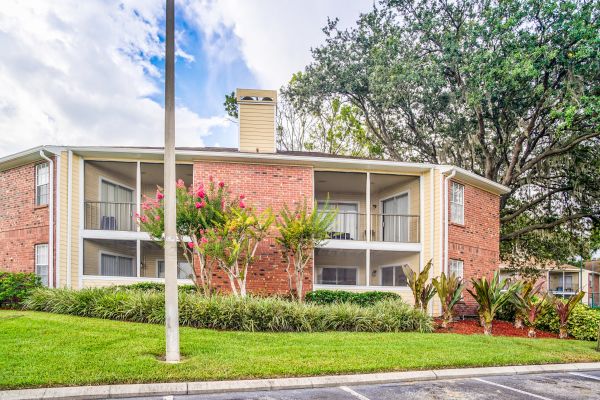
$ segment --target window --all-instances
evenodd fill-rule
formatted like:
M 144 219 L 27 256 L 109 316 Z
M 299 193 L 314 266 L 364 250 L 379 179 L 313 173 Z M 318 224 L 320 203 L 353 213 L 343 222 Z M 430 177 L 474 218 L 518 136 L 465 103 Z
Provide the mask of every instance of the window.
M 333 209 L 337 210 L 336 216 L 330 228 L 329 236 L 331 239 L 348 240 L 358 240 L 358 204 L 354 203 L 330 202 L 327 205 L 328 209 Z M 318 202 L 318 208 L 322 211 L 325 207 L 326 203 L 322 202 Z
M 41 281 L 44 286 L 48 286 L 48 244 L 39 244 L 35 246 L 35 274 L 41 278 Z
M 178 279 L 193 279 L 194 275 L 190 264 L 184 261 L 178 261 Z M 157 260 L 157 278 L 164 278 L 165 270 L 165 265 L 164 260 Z
M 451 213 L 450 217 L 452 223 L 464 224 L 464 186 L 455 182 L 452 182 L 451 187 L 451 197 L 450 201 L 451 207 Z
M 337 267 L 325 267 L 321 269 L 321 277 L 320 282 L 321 284 L 342 285 L 357 285 L 357 268 Z
M 100 188 L 101 192 L 100 226 L 102 230 L 119 230 L 132 231 L 136 226 L 134 221 L 135 205 L 133 202 L 133 190 L 117 184 L 112 183 L 102 179 Z
M 389 266 L 381 268 L 381 286 L 407 286 L 407 278 L 402 267 L 403 266 Z
M 125 256 L 117 255 L 113 254 L 101 253 L 101 270 L 100 272 L 102 276 L 117 276 L 134 277 L 138 274 L 135 267 L 134 258 Z
M 450 261 L 449 259 L 449 273 L 450 275 L 455 274 L 453 275 L 460 277 L 462 280 L 463 276 L 463 270 L 464 264 L 462 260 L 455 260 L 451 259 Z
M 49 190 L 49 168 L 48 163 L 44 163 L 36 165 L 35 170 L 36 189 L 35 192 L 35 202 L 36 206 L 46 205 L 48 204 Z

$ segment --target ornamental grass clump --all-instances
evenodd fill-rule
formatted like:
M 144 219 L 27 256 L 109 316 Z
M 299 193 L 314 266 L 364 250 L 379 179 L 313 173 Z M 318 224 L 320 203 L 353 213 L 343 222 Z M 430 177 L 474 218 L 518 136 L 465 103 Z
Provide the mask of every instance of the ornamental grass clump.
M 550 303 L 554 308 L 558 317 L 559 325 L 559 338 L 564 339 L 568 337 L 568 321 L 570 316 L 576 305 L 580 303 L 586 292 L 581 291 L 566 300 L 561 299 L 557 297 L 553 297 L 550 299 Z
M 413 295 L 414 301 L 414 308 L 418 309 L 422 311 L 426 309 L 430 300 L 432 299 L 436 292 L 435 287 L 430 283 L 426 283 L 429 278 L 429 273 L 432 267 L 432 260 L 430 260 L 423 269 L 422 271 L 418 272 L 413 271 L 408 265 L 403 265 L 402 268 L 404 273 L 407 278 L 407 281 Z
M 399 299 L 387 299 L 368 307 L 345 303 L 324 305 L 300 303 L 273 297 L 268 298 L 225 296 L 220 295 L 206 296 L 194 293 L 180 292 L 179 299 L 179 318 L 182 326 L 223 330 L 288 332 L 354 331 L 361 332 L 396 332 L 407 331 L 432 332 L 432 319 L 424 313 L 411 307 Z M 133 290 L 120 287 L 74 290 L 62 289 L 36 289 L 25 302 L 25 308 L 32 310 L 125 321 L 164 324 L 164 293 L 156 290 Z
M 442 271 L 441 277 L 432 279 L 432 283 L 436 290 L 442 306 L 442 319 L 441 328 L 447 328 L 449 323 L 453 321 L 453 312 L 456 305 L 462 298 L 462 292 L 465 286 L 465 285 L 462 279 L 454 274 L 447 276 Z

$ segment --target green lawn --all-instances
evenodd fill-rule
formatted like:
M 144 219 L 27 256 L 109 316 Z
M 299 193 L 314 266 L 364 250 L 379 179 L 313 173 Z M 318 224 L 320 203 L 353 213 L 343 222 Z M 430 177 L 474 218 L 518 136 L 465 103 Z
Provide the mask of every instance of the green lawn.
M 600 361 L 600 354 L 594 350 L 595 343 L 571 340 L 486 337 L 482 335 L 466 336 L 450 334 L 385 333 L 266 333 L 226 332 L 181 328 L 181 349 L 187 360 L 177 365 L 168 365 L 157 360 L 163 349 L 164 328 L 159 325 L 119 322 L 34 312 L 12 311 L 0 311 L 0 388 L 13 388 L 111 383 L 122 383 L 274 377 L 456 367 L 595 361 Z

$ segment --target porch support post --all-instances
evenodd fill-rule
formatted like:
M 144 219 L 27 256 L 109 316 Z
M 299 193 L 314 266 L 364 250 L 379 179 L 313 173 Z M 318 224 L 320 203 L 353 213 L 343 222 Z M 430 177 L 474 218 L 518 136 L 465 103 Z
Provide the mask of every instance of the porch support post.
M 371 206 L 370 179 L 371 177 L 370 172 L 367 172 L 366 179 L 366 210 L 365 214 L 366 222 L 365 224 L 366 228 L 366 241 L 369 242 L 371 241 Z M 367 280 L 368 283 L 368 277 Z
M 370 273 L 370 249 L 366 249 L 366 258 L 365 262 L 366 270 L 366 286 L 370 286 L 371 285 L 370 278 L 371 274 Z
M 141 207 L 140 203 L 141 199 L 141 162 L 137 160 L 136 165 L 136 211 L 137 215 L 140 215 Z M 137 225 L 136 229 L 139 233 L 140 227 L 136 219 L 136 225 Z

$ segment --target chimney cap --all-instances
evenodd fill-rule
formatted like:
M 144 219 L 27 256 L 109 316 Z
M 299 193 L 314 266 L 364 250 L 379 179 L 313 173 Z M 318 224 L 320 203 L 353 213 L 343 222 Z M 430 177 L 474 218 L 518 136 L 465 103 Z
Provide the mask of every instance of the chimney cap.
M 277 99 L 277 90 L 249 89 L 242 89 L 238 88 L 236 91 L 236 98 L 238 102 L 252 102 L 271 103 L 275 103 Z

